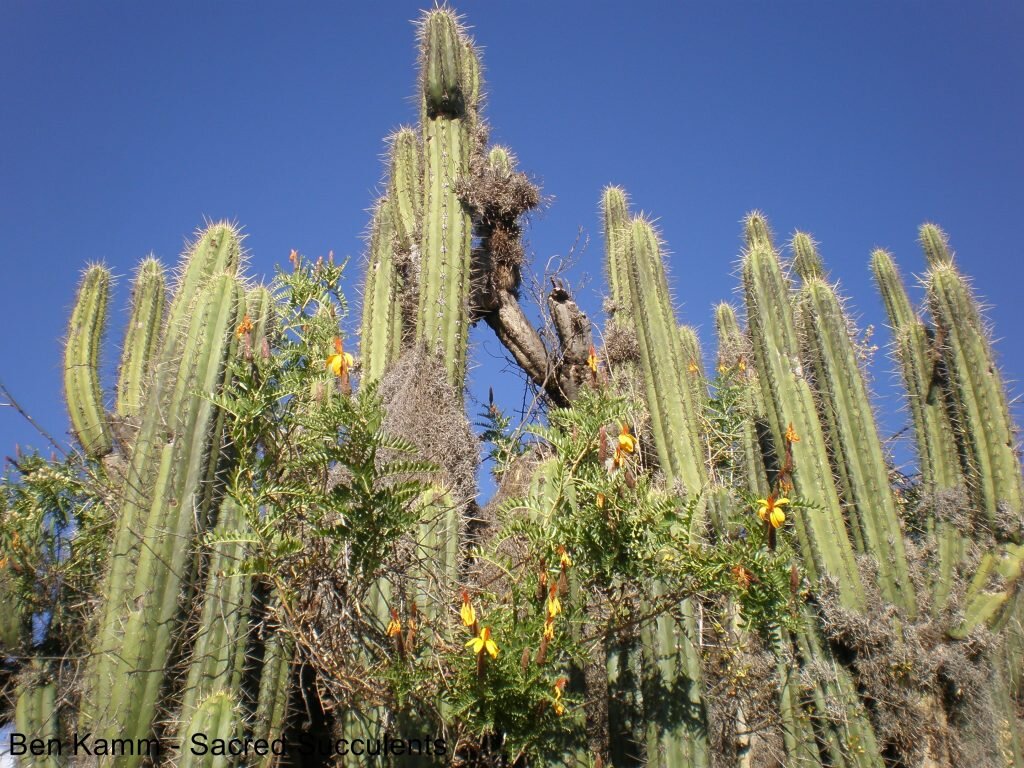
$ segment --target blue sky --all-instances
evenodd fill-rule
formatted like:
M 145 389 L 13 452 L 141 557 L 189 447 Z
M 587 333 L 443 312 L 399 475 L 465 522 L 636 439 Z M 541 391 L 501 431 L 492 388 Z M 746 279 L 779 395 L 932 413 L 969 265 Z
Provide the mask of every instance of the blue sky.
M 596 314 L 603 282 L 598 198 L 605 183 L 624 184 L 637 207 L 657 217 L 668 245 L 680 318 L 699 327 L 707 351 L 713 350 L 712 304 L 734 296 L 741 217 L 752 208 L 765 210 L 780 240 L 799 227 L 812 233 L 864 324 L 875 323 L 877 343 L 889 340 L 867 266 L 872 247 L 890 247 L 907 276 L 923 270 L 916 226 L 932 219 L 948 230 L 962 266 L 991 304 L 1004 374 L 1014 381 L 1024 375 L 1024 344 L 1011 333 L 1024 325 L 1022 238 L 1014 234 L 1024 206 L 1023 5 L 1008 3 L 637 3 L 626 13 L 619 2 L 457 2 L 483 49 L 493 141 L 508 144 L 554 202 L 527 229 L 536 265 L 569 251 L 580 227 L 591 239 L 575 270 L 581 303 Z M 10 0 L 0 5 L 0 260 L 0 378 L 42 426 L 67 439 L 60 382 L 61 342 L 80 269 L 88 261 L 103 260 L 122 276 L 104 366 L 112 378 L 131 269 L 149 251 L 174 264 L 185 238 L 207 217 L 233 219 L 245 226 L 253 273 L 266 275 L 295 248 L 310 255 L 353 255 L 352 298 L 361 279 L 362 236 L 382 171 L 383 137 L 414 117 L 416 3 L 87 3 Z M 503 406 L 518 406 L 522 388 L 502 368 L 500 347 L 485 327 L 475 332 L 473 396 L 485 398 L 487 384 L 495 381 Z M 890 363 L 880 351 L 873 370 L 889 432 L 902 427 Z M 11 409 L 0 408 L 0 455 L 41 440 Z

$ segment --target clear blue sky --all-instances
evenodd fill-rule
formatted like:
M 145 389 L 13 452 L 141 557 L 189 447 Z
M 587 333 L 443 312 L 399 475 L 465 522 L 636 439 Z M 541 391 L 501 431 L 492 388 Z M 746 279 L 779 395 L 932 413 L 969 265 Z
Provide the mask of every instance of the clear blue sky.
M 681 319 L 699 326 L 706 349 L 713 349 L 712 304 L 733 295 L 742 215 L 754 207 L 765 210 L 780 238 L 798 227 L 812 232 L 864 323 L 876 323 L 880 343 L 889 340 L 866 264 L 873 246 L 890 247 L 907 275 L 924 270 L 915 239 L 918 224 L 933 219 L 947 229 L 964 268 L 991 304 L 1004 371 L 1011 380 L 1024 376 L 1024 345 L 1014 333 L 1024 326 L 1024 238 L 1015 232 L 1024 211 L 1024 6 L 1016 3 L 637 3 L 629 10 L 610 2 L 459 2 L 485 55 L 492 140 L 509 144 L 555 202 L 529 227 L 529 247 L 540 263 L 569 249 L 580 226 L 592 238 L 579 269 L 593 278 L 581 294 L 583 306 L 597 312 L 602 279 L 598 194 L 609 181 L 626 186 L 637 207 L 657 216 L 672 253 L 671 268 Z M 62 2 L 7 0 L 0 5 L 0 328 L 0 377 L 42 425 L 65 439 L 67 426 L 60 387 L 61 341 L 80 269 L 86 261 L 103 260 L 122 276 L 104 369 L 113 374 L 131 269 L 149 251 L 174 264 L 184 239 L 206 217 L 235 219 L 246 228 L 254 273 L 266 275 L 296 247 L 312 257 L 329 251 L 361 257 L 367 213 L 382 173 L 383 136 L 414 118 L 416 3 Z M 500 348 L 485 327 L 475 333 L 475 397 L 486 397 L 486 383 L 499 378 Z M 9 409 L 0 409 L 0 455 L 41 440 Z M 890 362 L 880 353 L 873 372 L 887 412 L 895 410 Z M 508 406 L 519 399 L 508 375 L 499 391 Z M 362 279 L 356 258 L 351 295 Z

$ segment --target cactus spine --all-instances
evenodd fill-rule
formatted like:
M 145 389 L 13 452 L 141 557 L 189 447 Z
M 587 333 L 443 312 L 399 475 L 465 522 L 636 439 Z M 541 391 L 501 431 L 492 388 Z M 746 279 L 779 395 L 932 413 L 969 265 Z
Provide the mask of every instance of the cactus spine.
M 151 364 L 160 343 L 160 331 L 162 327 L 165 302 L 165 279 L 163 267 L 155 258 L 148 258 L 140 264 L 133 284 L 130 315 L 123 348 L 117 389 L 116 412 L 119 417 L 135 416 L 141 409 L 143 401 L 143 383 L 147 378 Z
M 111 433 L 104 407 L 99 378 L 99 353 L 105 328 L 111 276 L 109 270 L 101 265 L 95 265 L 87 269 L 82 281 L 70 323 L 64 361 L 64 389 L 73 428 L 82 447 L 89 456 L 98 457 L 109 453 L 113 446 Z
M 833 289 L 824 279 L 824 269 L 812 241 L 806 234 L 798 233 L 794 239 L 795 267 L 804 282 L 797 300 L 798 327 L 802 337 L 806 370 L 813 374 L 820 411 L 842 487 L 860 552 L 872 555 L 877 563 L 883 596 L 912 618 L 916 613 L 916 599 L 911 580 L 896 503 L 890 487 L 888 470 L 865 383 L 860 369 L 847 318 Z

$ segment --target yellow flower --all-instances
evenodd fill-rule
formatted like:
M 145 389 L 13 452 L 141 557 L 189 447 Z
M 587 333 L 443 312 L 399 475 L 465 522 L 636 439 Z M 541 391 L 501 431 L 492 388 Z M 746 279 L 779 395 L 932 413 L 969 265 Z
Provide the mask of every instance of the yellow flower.
M 782 526 L 786 518 L 784 510 L 782 508 L 790 503 L 789 499 L 784 497 L 777 499 L 771 494 L 765 499 L 756 500 L 759 506 L 758 510 L 758 514 L 761 520 L 771 523 L 774 528 L 778 528 Z
M 236 330 L 236 336 L 240 339 L 253 330 L 254 326 L 248 314 L 245 314 L 242 321 Z
M 792 423 L 789 423 L 785 435 L 785 439 L 788 443 L 792 443 L 799 442 L 800 439 L 796 432 Z
M 344 351 L 341 339 L 336 337 L 334 342 L 335 346 L 335 354 L 331 355 L 327 358 L 326 366 L 335 376 L 342 377 L 346 376 L 349 370 L 354 363 L 354 359 L 352 355 Z
M 566 550 L 564 546 L 558 546 L 557 552 L 560 558 L 560 566 L 563 568 L 567 568 L 573 565 L 572 561 Z
M 598 372 L 598 358 L 596 354 L 595 348 L 591 345 L 589 350 L 589 354 L 587 360 L 587 365 L 595 376 Z
M 472 649 L 475 654 L 482 654 L 485 652 L 491 656 L 491 658 L 496 658 L 499 652 L 498 646 L 491 638 L 491 632 L 489 627 L 485 627 L 480 630 L 480 634 L 467 642 L 465 647 Z
M 623 423 L 618 440 L 618 445 L 617 450 L 620 450 L 626 453 L 634 453 L 636 445 L 636 440 L 630 433 L 629 426 Z
M 561 703 L 562 691 L 568 681 L 566 677 L 560 677 L 554 686 L 554 697 L 553 708 L 556 714 L 560 716 L 565 712 L 565 706 Z
M 396 611 L 392 610 L 391 613 L 391 619 L 387 627 L 386 631 L 387 637 L 393 637 L 400 634 L 402 630 L 401 624 Z
M 462 595 L 462 605 L 460 611 L 460 616 L 465 627 L 473 627 L 476 623 L 476 618 L 475 611 L 470 602 L 469 596 L 467 592 L 463 590 Z
M 605 503 L 606 499 L 604 494 L 599 492 L 596 496 L 596 505 L 598 509 L 602 509 Z
M 739 372 L 745 372 L 746 368 L 746 363 L 743 357 L 740 357 L 737 365 Z
M 546 617 L 542 638 L 550 641 L 554 639 L 554 618 L 551 616 Z
M 695 359 L 691 359 L 688 364 L 688 372 L 692 375 L 698 374 L 700 369 Z
M 555 585 L 552 585 L 549 591 L 547 603 L 547 613 L 549 617 L 554 618 L 562 612 L 562 607 L 559 599 L 557 595 L 557 590 Z
M 628 425 L 623 424 L 619 435 L 617 439 L 614 455 L 610 461 L 610 470 L 614 470 L 619 468 L 625 463 L 626 455 L 635 452 L 637 441 L 630 433 Z

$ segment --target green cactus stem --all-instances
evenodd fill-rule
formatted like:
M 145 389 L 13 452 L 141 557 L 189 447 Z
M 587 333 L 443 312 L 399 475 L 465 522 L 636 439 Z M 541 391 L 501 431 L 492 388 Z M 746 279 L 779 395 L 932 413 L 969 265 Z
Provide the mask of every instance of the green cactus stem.
M 364 286 L 360 353 L 363 379 L 367 382 L 379 380 L 387 366 L 395 360 L 400 352 L 402 336 L 402 320 L 399 296 L 401 280 L 396 268 L 394 252 L 396 234 L 395 221 L 395 207 L 390 199 L 383 199 L 378 202 L 371 229 L 369 258 Z
M 628 199 L 625 191 L 621 187 L 609 186 L 603 190 L 601 207 L 603 216 L 607 271 L 612 301 L 616 312 L 620 312 L 623 316 L 628 316 L 632 302 L 629 296 L 629 281 L 626 266 L 625 247 L 628 237 L 628 230 L 630 222 Z
M 140 412 L 144 396 L 144 384 L 149 376 L 152 362 L 160 345 L 164 316 L 166 293 L 164 267 L 153 257 L 144 260 L 138 268 L 132 289 L 131 310 L 125 337 L 119 373 L 116 402 L 116 414 L 123 418 L 134 416 Z
M 34 659 L 30 667 L 22 673 L 23 678 L 17 687 L 14 716 L 15 731 L 24 734 L 27 740 L 39 740 L 48 745 L 54 742 L 60 742 L 60 732 L 57 705 L 57 685 L 48 676 L 42 662 Z M 42 756 L 32 753 L 20 756 L 17 764 L 23 768 L 56 768 L 61 764 L 57 755 L 47 748 Z
M 86 676 L 86 705 L 81 712 L 84 724 L 97 730 L 115 729 L 126 738 L 147 738 L 156 714 L 158 695 L 164 680 L 163 667 L 179 620 L 181 591 L 190 585 L 191 544 L 196 533 L 195 522 L 206 518 L 197 509 L 210 459 L 210 434 L 217 422 L 218 410 L 209 398 L 220 388 L 237 341 L 236 332 L 244 305 L 244 292 L 233 274 L 219 274 L 201 288 L 188 313 L 188 324 L 169 328 L 168 335 L 180 334 L 181 355 L 160 361 L 163 390 L 171 396 L 165 402 L 147 402 L 140 442 L 133 456 L 131 477 L 149 477 L 153 471 L 135 463 L 150 457 L 141 445 L 159 445 L 159 462 L 152 485 L 127 496 L 119 518 L 112 563 L 104 591 L 107 598 L 100 612 L 92 665 Z M 157 432 L 152 410 L 162 411 L 163 435 Z M 118 758 L 125 767 L 137 765 L 137 758 Z
M 450 382 L 461 392 L 465 376 L 468 339 L 472 224 L 470 215 L 455 192 L 458 180 L 469 176 L 471 156 L 477 145 L 477 129 L 467 96 L 465 62 L 472 56 L 454 13 L 444 8 L 429 12 L 422 25 L 421 44 L 423 67 L 423 141 L 425 149 L 419 302 L 416 339 L 443 361 Z
M 816 508 L 793 516 L 803 555 L 804 564 L 813 582 L 827 573 L 837 580 L 841 599 L 846 607 L 857 610 L 864 607 L 864 592 L 847 531 L 811 389 L 801 361 L 799 342 L 790 302 L 788 282 L 783 275 L 778 257 L 767 237 L 767 226 L 762 216 L 756 213 L 749 216 L 747 222 L 748 249 L 743 259 L 742 273 L 749 328 L 757 365 L 757 369 L 775 444 L 782 447 L 790 424 L 800 439 L 790 444 L 795 467 L 793 480 L 796 491 Z
M 227 742 L 232 739 L 239 739 L 243 734 L 240 724 L 242 722 L 241 709 L 237 701 L 229 692 L 217 691 L 206 698 L 200 703 L 183 735 L 180 756 L 176 763 L 179 768 L 225 768 L 236 763 L 229 755 L 215 755 L 212 749 L 203 754 L 198 754 L 190 748 L 194 737 L 201 737 L 205 743 L 211 745 L 217 740 Z
M 746 486 L 760 498 L 765 498 L 770 491 L 764 455 L 759 430 L 767 431 L 767 427 L 763 397 L 752 362 L 752 355 L 748 339 L 741 329 L 734 310 L 730 304 L 722 302 L 715 307 L 715 320 L 718 339 L 718 364 L 727 372 L 732 371 L 742 389 L 739 403 L 742 419 L 739 460 Z
M 246 518 L 240 505 L 230 497 L 225 497 L 221 503 L 216 524 L 212 532 L 205 587 L 201 596 L 200 618 L 192 645 L 192 653 L 179 716 L 185 731 L 199 712 L 201 702 L 215 692 L 223 692 L 237 698 L 240 694 L 246 655 L 252 585 L 252 579 L 239 571 L 246 554 L 246 545 L 242 538 L 247 528 Z
M 886 600 L 901 607 L 909 618 L 915 617 L 917 603 L 911 579 L 896 502 L 890 487 L 888 469 L 865 382 L 858 363 L 858 354 L 850 335 L 850 324 L 832 287 L 823 279 L 824 273 L 821 260 L 808 236 L 798 233 L 794 241 L 799 273 L 804 281 L 797 300 L 797 324 L 801 336 L 805 370 L 813 375 L 819 408 L 855 535 L 862 553 L 871 555 L 877 563 L 881 591 Z
M 420 156 L 421 149 L 415 132 L 410 128 L 401 128 L 393 134 L 390 140 L 390 173 L 388 189 L 388 196 L 393 212 L 394 229 L 397 247 L 406 253 L 411 252 L 418 239 L 422 193 L 421 164 Z
M 966 500 L 954 433 L 946 405 L 942 382 L 945 374 L 939 368 L 940 359 L 933 348 L 927 328 L 914 311 L 891 254 L 877 248 L 871 255 L 871 268 L 888 316 L 894 339 L 893 346 L 904 384 L 914 429 L 922 483 L 931 499 L 929 525 L 938 545 L 938 567 L 932 577 L 932 614 L 937 615 L 946 606 L 953 587 L 954 575 L 966 552 L 967 539 L 948 518 L 948 506 L 961 507 Z
M 972 292 L 954 265 L 943 233 L 936 226 L 927 224 L 921 227 L 921 241 L 931 265 L 927 277 L 927 294 L 930 311 L 936 325 L 936 345 L 942 354 L 948 376 L 956 430 L 965 447 L 969 479 L 984 513 L 987 525 L 996 530 L 1008 527 L 999 520 L 1003 517 L 1019 522 L 1005 536 L 1017 542 L 1021 540 L 1020 520 L 1024 509 L 1024 491 L 1013 426 L 1005 395 L 1005 390 L 990 347 L 987 332 Z
M 100 264 L 87 268 L 83 278 L 70 322 L 64 357 L 64 390 L 73 430 L 85 453 L 92 457 L 100 457 L 110 452 L 113 446 L 112 436 L 103 402 L 103 396 L 99 379 L 99 354 L 106 323 L 111 275 L 109 270 Z

